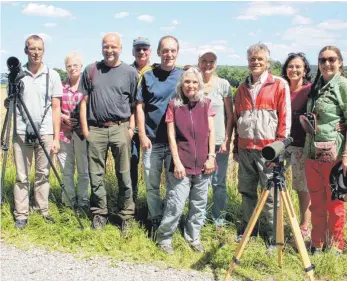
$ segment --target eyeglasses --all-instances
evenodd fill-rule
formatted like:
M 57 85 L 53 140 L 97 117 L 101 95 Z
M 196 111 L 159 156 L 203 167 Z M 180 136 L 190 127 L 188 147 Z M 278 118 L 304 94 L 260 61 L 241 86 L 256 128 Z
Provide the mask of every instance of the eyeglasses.
M 145 52 L 149 50 L 149 48 L 145 47 L 137 47 L 139 48 L 135 48 L 136 52 L 140 52 L 142 50 Z
M 305 57 L 305 53 L 301 52 L 296 53 L 294 52 L 291 53 L 290 54 L 289 52 L 288 57 L 292 56 L 296 56 Z
M 78 68 L 82 65 L 76 64 L 72 64 L 74 65 L 67 65 L 66 68 L 67 69 L 69 70 L 73 68 Z
M 319 58 L 318 57 L 318 62 L 321 64 L 325 64 L 327 61 L 332 64 L 336 62 L 338 59 L 337 57 L 330 57 L 326 58 L 323 57 Z

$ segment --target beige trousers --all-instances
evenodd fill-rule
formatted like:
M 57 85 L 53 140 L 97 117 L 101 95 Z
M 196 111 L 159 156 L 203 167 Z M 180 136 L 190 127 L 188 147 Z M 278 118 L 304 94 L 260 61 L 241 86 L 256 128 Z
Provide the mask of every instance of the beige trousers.
M 14 138 L 14 157 L 16 168 L 16 182 L 14 186 L 14 213 L 15 219 L 27 219 L 29 214 L 29 201 L 30 179 L 29 177 L 32 163 L 33 153 L 35 157 L 35 169 L 34 192 L 34 209 L 40 211 L 44 216 L 48 215 L 48 199 L 50 186 L 48 178 L 49 177 L 50 167 L 49 162 L 43 150 L 39 144 L 24 144 L 25 135 L 16 135 Z M 48 153 L 51 153 L 51 148 L 53 140 L 53 135 L 46 135 L 42 137 Z

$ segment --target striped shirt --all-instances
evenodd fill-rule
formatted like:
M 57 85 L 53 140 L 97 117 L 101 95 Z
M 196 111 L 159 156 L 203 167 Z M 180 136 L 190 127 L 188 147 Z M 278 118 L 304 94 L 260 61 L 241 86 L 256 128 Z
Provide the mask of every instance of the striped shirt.
M 82 93 L 78 91 L 73 91 L 70 86 L 69 80 L 67 80 L 63 85 L 63 92 L 61 104 L 61 123 L 60 140 L 66 142 L 66 143 L 70 143 L 72 135 L 72 131 L 71 130 L 63 121 L 63 117 L 72 115 L 71 114 L 71 112 L 75 110 L 77 106 L 83 98 L 83 93 Z

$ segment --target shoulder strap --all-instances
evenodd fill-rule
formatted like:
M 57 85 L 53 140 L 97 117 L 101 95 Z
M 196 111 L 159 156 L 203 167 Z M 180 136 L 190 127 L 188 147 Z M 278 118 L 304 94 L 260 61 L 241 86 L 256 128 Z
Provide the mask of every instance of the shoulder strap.
M 42 117 L 41 121 L 41 125 L 42 124 L 46 115 L 48 111 L 51 106 L 51 103 L 48 107 L 47 105 L 49 92 L 49 69 L 47 66 L 46 82 L 46 87 L 45 104 L 45 110 Z
M 92 92 L 93 88 L 93 81 L 97 70 L 97 66 L 98 62 L 97 60 L 92 66 L 92 67 L 89 73 L 88 80 L 89 92 Z

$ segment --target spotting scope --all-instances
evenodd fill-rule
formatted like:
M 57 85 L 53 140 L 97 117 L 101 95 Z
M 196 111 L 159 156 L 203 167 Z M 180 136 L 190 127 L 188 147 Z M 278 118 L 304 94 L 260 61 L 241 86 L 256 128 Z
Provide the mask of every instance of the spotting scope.
M 276 141 L 266 146 L 262 149 L 262 156 L 268 161 L 272 161 L 276 159 L 293 141 L 293 137 L 289 137 L 282 141 Z

